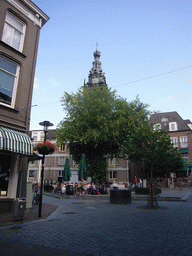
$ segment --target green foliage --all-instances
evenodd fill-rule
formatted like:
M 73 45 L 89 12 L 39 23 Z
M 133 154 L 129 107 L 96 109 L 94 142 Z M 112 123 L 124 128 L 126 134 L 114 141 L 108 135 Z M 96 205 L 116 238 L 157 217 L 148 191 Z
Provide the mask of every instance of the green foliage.
M 87 175 L 88 177 L 92 177 L 92 182 L 96 183 L 97 182 L 101 184 L 106 181 L 107 177 L 106 178 L 107 173 L 106 171 L 107 167 L 106 160 L 107 159 L 99 157 L 95 157 L 95 158 L 91 160 L 88 164 L 87 171 Z
M 140 125 L 145 120 L 146 120 L 149 113 L 146 109 L 148 106 L 140 102 L 138 98 L 134 101 L 129 103 L 124 99 L 116 95 L 116 91 L 111 90 L 106 87 L 101 88 L 97 86 L 92 89 L 85 88 L 80 89 L 76 94 L 69 94 L 65 92 L 61 100 L 63 108 L 66 112 L 66 118 L 60 122 L 57 132 L 57 139 L 59 143 L 68 142 L 68 148 L 70 153 L 76 162 L 80 162 L 81 155 L 85 154 L 87 163 L 95 163 L 90 172 L 93 179 L 95 171 L 95 174 L 99 169 L 95 161 L 99 160 L 100 164 L 104 161 L 100 159 L 108 157 L 112 158 L 115 157 L 121 157 L 120 151 L 121 147 L 128 135 L 132 134 L 136 126 Z M 104 165 L 100 170 L 103 176 L 106 180 L 106 166 L 104 172 Z M 102 180 L 99 176 L 96 179 Z
M 127 139 L 122 148 L 123 152 L 127 155 L 130 160 L 135 163 L 140 162 L 144 163 L 145 170 L 149 173 L 153 170 L 155 171 L 155 176 L 164 175 L 168 172 L 175 172 L 181 170 L 183 167 L 183 159 L 181 155 L 178 150 L 174 148 L 171 142 L 169 135 L 162 130 L 153 130 L 153 126 L 149 121 L 145 121 L 141 126 L 136 128 L 134 132 L 131 135 L 127 136 Z

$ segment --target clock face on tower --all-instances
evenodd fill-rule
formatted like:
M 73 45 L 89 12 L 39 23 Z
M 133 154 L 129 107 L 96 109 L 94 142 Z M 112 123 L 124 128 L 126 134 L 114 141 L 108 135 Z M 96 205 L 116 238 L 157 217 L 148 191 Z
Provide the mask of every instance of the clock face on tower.
M 92 83 L 99 83 L 99 78 L 93 78 L 92 81 Z

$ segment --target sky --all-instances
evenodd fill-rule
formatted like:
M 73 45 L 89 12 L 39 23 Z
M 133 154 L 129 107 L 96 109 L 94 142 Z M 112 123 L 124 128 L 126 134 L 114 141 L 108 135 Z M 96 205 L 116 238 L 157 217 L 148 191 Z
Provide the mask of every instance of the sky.
M 96 43 L 98 40 L 98 49 L 101 53 L 102 70 L 105 74 L 108 87 L 114 90 L 129 102 L 134 100 L 138 95 L 141 102 L 149 104 L 148 110 L 165 112 L 176 111 L 184 119 L 192 119 L 192 85 L 191 81 L 192 63 L 192 36 L 191 32 L 192 24 L 192 2 L 188 0 L 65 0 L 32 0 L 40 9 L 50 17 L 49 21 L 41 28 L 32 102 L 30 130 L 36 130 L 43 129 L 38 123 L 47 120 L 55 125 L 51 128 L 56 128 L 59 123 L 65 116 L 60 100 L 65 92 L 74 93 L 86 82 L 94 60 L 93 53 L 96 49 Z

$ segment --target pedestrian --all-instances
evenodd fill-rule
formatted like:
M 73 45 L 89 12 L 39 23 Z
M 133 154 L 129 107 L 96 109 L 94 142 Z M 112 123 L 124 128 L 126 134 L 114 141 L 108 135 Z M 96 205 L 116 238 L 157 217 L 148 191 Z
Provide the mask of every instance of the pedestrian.
M 136 184 L 137 185 L 135 186 L 140 188 L 140 184 L 139 180 L 137 180 Z
M 40 188 L 38 182 L 37 182 L 34 187 L 33 190 L 34 191 L 33 196 L 33 201 L 31 202 L 36 203 L 37 203 L 36 200 L 37 197 L 39 193 Z
M 139 179 L 140 187 L 142 187 L 142 182 L 141 178 Z
M 134 182 L 136 186 L 138 180 L 136 176 L 135 175 Z

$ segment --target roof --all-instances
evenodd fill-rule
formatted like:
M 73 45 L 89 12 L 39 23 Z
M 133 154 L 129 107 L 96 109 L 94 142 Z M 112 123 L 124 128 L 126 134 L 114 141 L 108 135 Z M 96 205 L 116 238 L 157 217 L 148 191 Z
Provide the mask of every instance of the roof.
M 186 120 L 184 120 L 186 124 L 192 124 L 192 122 L 188 119 Z
M 56 139 L 56 129 L 50 129 L 49 131 L 48 129 L 47 138 L 47 139 L 51 140 L 52 139 Z
M 170 112 L 158 113 L 153 114 L 150 116 L 150 120 L 155 124 L 160 123 L 162 127 L 162 129 L 166 132 L 170 131 L 169 130 L 169 123 L 172 122 L 176 122 L 178 127 L 178 130 L 176 131 L 191 131 L 187 124 L 186 123 L 175 110 L 174 112 Z
M 49 129 L 46 137 L 48 140 L 54 139 L 52 140 L 56 139 L 56 131 L 58 130 L 54 129 Z M 43 132 L 43 130 L 31 130 L 30 133 L 30 137 L 32 137 L 32 132 Z

